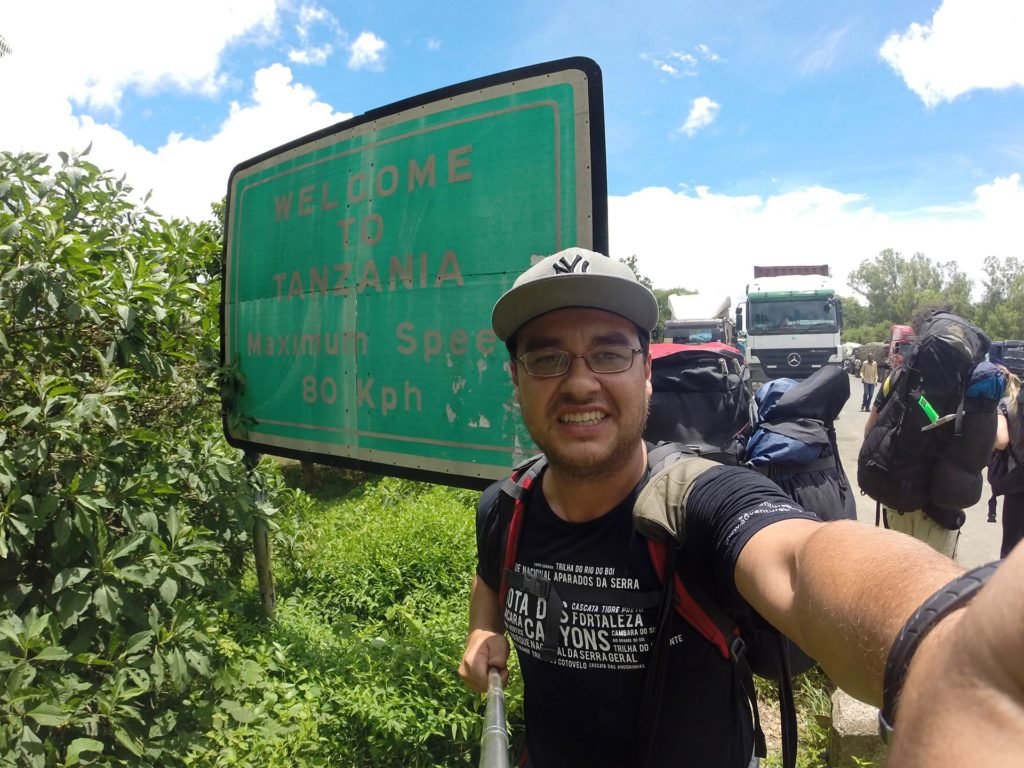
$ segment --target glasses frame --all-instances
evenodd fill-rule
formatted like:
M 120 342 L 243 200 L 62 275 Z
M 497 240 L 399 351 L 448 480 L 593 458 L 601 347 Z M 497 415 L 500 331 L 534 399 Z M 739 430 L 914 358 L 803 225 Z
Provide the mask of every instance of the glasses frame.
M 524 371 L 531 377 L 543 379 L 563 376 L 571 369 L 573 361 L 578 358 L 583 358 L 585 364 L 592 373 L 599 375 L 609 375 L 626 372 L 632 368 L 636 355 L 642 353 L 643 349 L 639 347 L 635 348 L 625 344 L 605 344 L 581 354 L 575 354 L 566 350 L 556 349 L 551 350 L 567 356 L 567 361 L 563 370 L 557 373 L 539 374 L 531 372 L 524 358 L 533 353 L 528 352 L 513 359 L 516 363 L 522 365 Z M 589 355 L 610 347 L 617 348 L 621 347 L 630 351 L 629 363 L 624 368 L 614 371 L 596 371 L 589 360 Z

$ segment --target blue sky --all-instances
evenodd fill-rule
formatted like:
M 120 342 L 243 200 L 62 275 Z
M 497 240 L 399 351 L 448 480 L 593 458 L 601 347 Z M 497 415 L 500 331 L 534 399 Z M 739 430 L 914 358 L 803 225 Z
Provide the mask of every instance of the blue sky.
M 526 2 L 493 4 L 461 2 L 312 2 L 272 0 L 36 2 L 7 3 L 0 17 L 0 32 L 13 52 L 0 60 L 4 100 L 0 150 L 73 151 L 93 143 L 92 161 L 125 174 L 139 191 L 153 190 L 152 206 L 166 216 L 205 217 L 210 202 L 223 196 L 233 165 L 297 137 L 382 105 L 465 80 L 568 56 L 589 56 L 601 66 L 604 78 L 611 256 L 637 255 L 640 267 L 657 285 L 739 294 L 755 263 L 830 262 L 838 280 L 886 247 L 956 263 L 973 276 L 987 255 L 1024 257 L 1024 4 L 1018 0 L 951 0 L 839 3 L 763 0 L 736 2 Z

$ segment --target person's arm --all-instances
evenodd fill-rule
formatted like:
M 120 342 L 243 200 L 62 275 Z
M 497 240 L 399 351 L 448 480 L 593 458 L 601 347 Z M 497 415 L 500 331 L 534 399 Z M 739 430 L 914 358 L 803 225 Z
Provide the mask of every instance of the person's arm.
M 881 705 L 883 673 L 889 649 L 906 620 L 934 591 L 964 571 L 961 566 L 912 537 L 850 521 L 838 521 L 825 524 L 795 519 L 773 523 L 753 534 L 740 553 L 735 570 L 735 583 L 741 595 L 765 618 L 819 662 L 825 671 L 840 687 L 857 698 L 877 706 Z
M 869 414 L 865 421 L 864 434 L 865 438 L 867 436 L 878 420 L 879 414 L 878 406 L 874 402 L 871 406 Z
M 997 428 L 994 446 L 994 450 L 1005 450 L 1009 445 L 1009 433 L 1008 422 L 1006 418 L 1001 412 L 997 412 Z
M 507 665 L 510 648 L 504 633 L 505 629 L 496 592 L 487 585 L 479 576 L 475 574 L 471 590 L 469 613 L 469 631 L 463 657 L 458 670 L 460 676 L 468 687 L 479 693 L 485 693 L 487 689 L 488 668 L 494 667 L 500 670 L 503 684 L 507 683 L 508 672 Z
M 1024 766 L 1024 582 L 1024 546 L 1017 546 L 973 601 L 938 625 L 923 641 L 911 661 L 908 676 L 899 700 L 889 764 L 906 768 L 951 768 L 958 766 Z

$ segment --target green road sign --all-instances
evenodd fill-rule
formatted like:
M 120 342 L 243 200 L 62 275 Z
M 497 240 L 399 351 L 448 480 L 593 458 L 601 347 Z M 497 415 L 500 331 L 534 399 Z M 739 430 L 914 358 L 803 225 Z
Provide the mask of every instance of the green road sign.
M 482 486 L 534 450 L 513 402 L 506 351 L 490 329 L 490 308 L 531 260 L 575 244 L 608 252 L 601 77 L 595 62 L 579 58 L 547 63 L 461 84 L 373 111 L 240 164 L 229 178 L 221 316 L 223 363 L 233 369 L 237 386 L 225 399 L 225 430 L 231 444 L 247 449 L 459 485 Z

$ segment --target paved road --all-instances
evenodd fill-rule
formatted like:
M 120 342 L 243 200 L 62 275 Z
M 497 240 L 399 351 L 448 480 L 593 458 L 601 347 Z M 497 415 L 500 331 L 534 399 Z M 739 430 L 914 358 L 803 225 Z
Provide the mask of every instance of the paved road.
M 864 386 L 858 378 L 851 376 L 851 396 L 836 424 L 837 439 L 844 468 L 851 482 L 857 490 L 857 509 L 859 521 L 874 526 L 875 514 L 875 501 L 860 493 L 856 481 L 857 456 L 862 442 L 864 425 L 868 414 L 859 410 Z M 986 522 L 989 487 L 985 482 L 982 498 L 978 503 L 966 511 L 967 520 L 961 531 L 957 560 L 969 568 L 998 558 L 1001 535 L 1001 525 Z

